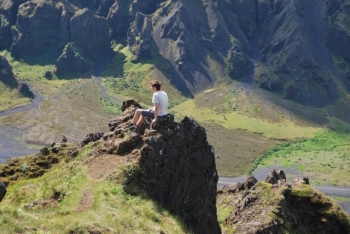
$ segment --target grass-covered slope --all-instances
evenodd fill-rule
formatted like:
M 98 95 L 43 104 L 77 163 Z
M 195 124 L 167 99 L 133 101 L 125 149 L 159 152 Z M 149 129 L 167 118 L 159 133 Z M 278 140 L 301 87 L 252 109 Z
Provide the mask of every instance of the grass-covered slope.
M 179 220 L 154 202 L 138 187 L 132 179 L 138 168 L 134 163 L 126 163 L 127 157 L 114 156 L 110 157 L 100 157 L 96 158 L 88 156 L 91 146 L 82 149 L 74 160 L 70 159 L 68 151 L 63 148 L 59 163 L 52 166 L 49 172 L 38 178 L 30 179 L 20 176 L 17 181 L 8 187 L 8 191 L 0 206 L 1 215 L 0 220 L 1 231 L 5 233 L 87 233 L 91 232 L 110 233 L 165 233 L 187 233 Z M 17 159 L 31 167 L 38 156 L 34 156 Z M 50 147 L 50 156 L 52 153 Z
M 350 128 L 349 121 L 347 117 L 348 99 L 343 99 L 334 105 L 323 108 L 315 108 L 307 107 L 282 99 L 268 93 L 238 82 L 234 82 L 217 88 L 213 88 L 197 95 L 192 99 L 186 101 L 176 106 L 171 110 L 179 117 L 186 115 L 191 116 L 206 126 L 209 141 L 215 148 L 217 166 L 220 175 L 239 176 L 245 173 L 251 173 L 259 167 L 295 168 L 299 173 L 312 178 L 313 183 L 348 186 L 347 176 L 349 172 L 349 148 L 350 140 L 347 136 Z
M 19 106 L 23 106 L 29 104 L 30 102 L 30 98 L 23 97 L 17 89 L 12 89 L 7 86 L 1 82 L 0 83 L 0 111 L 6 110 L 8 109 L 12 109 Z
M 219 213 L 219 222 L 221 223 L 223 233 L 229 234 L 234 233 L 270 233 L 283 234 L 288 233 L 292 234 L 296 233 L 301 234 L 315 233 L 326 234 L 330 233 L 339 234 L 350 232 L 350 217 L 338 206 L 336 202 L 327 197 L 307 184 L 299 184 L 294 182 L 289 186 L 279 186 L 261 182 L 248 190 L 242 191 L 231 189 L 223 189 L 218 197 L 217 202 Z

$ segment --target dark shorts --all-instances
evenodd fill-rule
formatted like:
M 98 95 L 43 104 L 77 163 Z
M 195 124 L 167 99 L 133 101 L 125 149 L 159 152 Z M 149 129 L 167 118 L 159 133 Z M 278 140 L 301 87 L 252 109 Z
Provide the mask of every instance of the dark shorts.
M 142 116 L 146 118 L 150 118 L 153 119 L 154 117 L 154 111 L 152 110 L 142 110 L 141 112 Z

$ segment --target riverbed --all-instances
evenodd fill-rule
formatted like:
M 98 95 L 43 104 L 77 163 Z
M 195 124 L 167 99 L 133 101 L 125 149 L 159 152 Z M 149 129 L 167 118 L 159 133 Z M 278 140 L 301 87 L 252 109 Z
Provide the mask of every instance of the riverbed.
M 0 163 L 4 163 L 9 159 L 15 157 L 19 157 L 28 155 L 33 154 L 38 152 L 38 150 L 33 148 L 26 144 L 22 141 L 23 137 L 23 130 L 8 126 L 2 125 L 0 122 Z M 44 98 L 38 91 L 34 90 L 29 85 L 30 91 L 34 93 L 34 97 L 29 105 L 25 106 L 18 107 L 13 109 L 0 112 L 0 117 L 4 116 L 8 116 L 12 115 L 16 113 L 27 111 L 37 108 Z

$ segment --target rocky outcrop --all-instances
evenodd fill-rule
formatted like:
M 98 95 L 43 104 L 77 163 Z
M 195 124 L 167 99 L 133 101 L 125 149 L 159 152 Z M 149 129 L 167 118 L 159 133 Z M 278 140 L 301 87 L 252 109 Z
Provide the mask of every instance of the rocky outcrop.
M 279 180 L 286 180 L 286 176 L 283 170 L 279 170 L 277 173 L 276 170 L 272 170 L 272 172 L 271 170 L 265 180 L 266 183 L 269 183 L 273 185 L 278 183 Z
M 60 162 L 66 160 L 70 159 L 70 153 L 78 150 L 76 146 L 72 145 L 65 147 L 59 145 L 55 147 L 45 147 L 41 149 L 39 153 L 30 156 L 18 158 L 14 158 L 9 160 L 5 163 L 0 165 L 0 181 L 7 185 L 11 185 L 20 180 L 39 177 L 49 171 L 54 166 Z
M 77 72 L 82 73 L 87 71 L 91 69 L 93 64 L 93 62 L 85 57 L 84 56 L 83 52 L 76 47 L 74 43 L 68 43 L 65 47 L 62 54 L 61 55 L 55 63 L 55 67 L 54 71 L 57 76 L 61 76 L 70 72 Z
M 1 56 L 0 57 L 0 81 L 11 88 L 15 88 L 18 87 L 18 82 L 15 78 L 13 73 L 12 68 L 5 57 Z
M 227 217 L 224 222 L 223 229 L 236 233 L 288 233 L 291 231 L 298 233 L 348 233 L 350 230 L 350 218 L 336 203 L 328 198 L 323 194 L 311 187 L 307 178 L 297 178 L 290 184 L 286 184 L 285 175 L 283 171 L 276 172 L 274 169 L 268 176 L 269 180 L 272 178 L 278 179 L 277 183 L 273 185 L 269 183 L 257 183 L 249 189 L 245 188 L 245 190 L 241 184 L 226 186 L 218 190 L 219 196 L 218 200 L 220 205 L 220 201 L 234 201 L 234 209 Z
M 105 133 L 101 139 L 92 143 L 95 146 L 90 154 L 92 156 L 97 156 L 103 154 L 122 155 L 126 155 L 138 150 L 140 151 L 139 163 L 141 170 L 141 175 L 142 185 L 151 198 L 152 198 L 165 208 L 182 218 L 191 231 L 195 233 L 221 233 L 216 214 L 216 197 L 218 176 L 216 171 L 214 151 L 213 147 L 208 144 L 205 131 L 196 121 L 187 117 L 178 122 L 174 122 L 174 116 L 169 114 L 163 117 L 159 117 L 151 130 L 149 121 L 144 122 L 142 126 L 137 127 L 131 123 L 131 118 L 134 114 L 136 109 L 140 106 L 137 102 L 130 100 L 125 102 L 123 107 L 124 111 L 117 119 L 110 122 L 110 126 L 111 132 Z

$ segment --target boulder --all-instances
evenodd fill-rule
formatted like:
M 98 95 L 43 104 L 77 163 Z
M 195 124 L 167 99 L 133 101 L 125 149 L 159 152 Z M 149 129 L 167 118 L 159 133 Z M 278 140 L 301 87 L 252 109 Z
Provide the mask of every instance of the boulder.
M 44 77 L 50 80 L 53 78 L 53 72 L 51 71 L 47 71 L 44 73 Z
M 45 147 L 41 149 L 39 153 L 39 156 L 42 157 L 48 155 L 49 155 L 50 152 L 49 151 L 47 147 Z
M 23 96 L 33 98 L 34 96 L 34 95 L 30 90 L 30 89 L 28 85 L 24 83 L 19 83 L 18 87 L 17 88 L 18 90 Z
M 246 189 L 250 189 L 258 182 L 256 178 L 255 177 L 251 175 L 252 176 L 250 176 L 247 178 L 245 183 L 244 184 L 244 188 Z
M 2 182 L 0 182 L 0 202 L 1 202 L 6 194 L 7 191 L 6 188 L 5 184 Z
M 104 133 L 90 133 L 83 137 L 83 139 L 81 141 L 80 145 L 83 146 L 91 142 L 93 142 L 97 141 L 103 137 L 104 135 Z
M 278 183 L 277 182 L 279 179 L 279 177 L 275 169 L 271 170 L 265 180 L 266 183 L 269 183 L 273 185 Z

